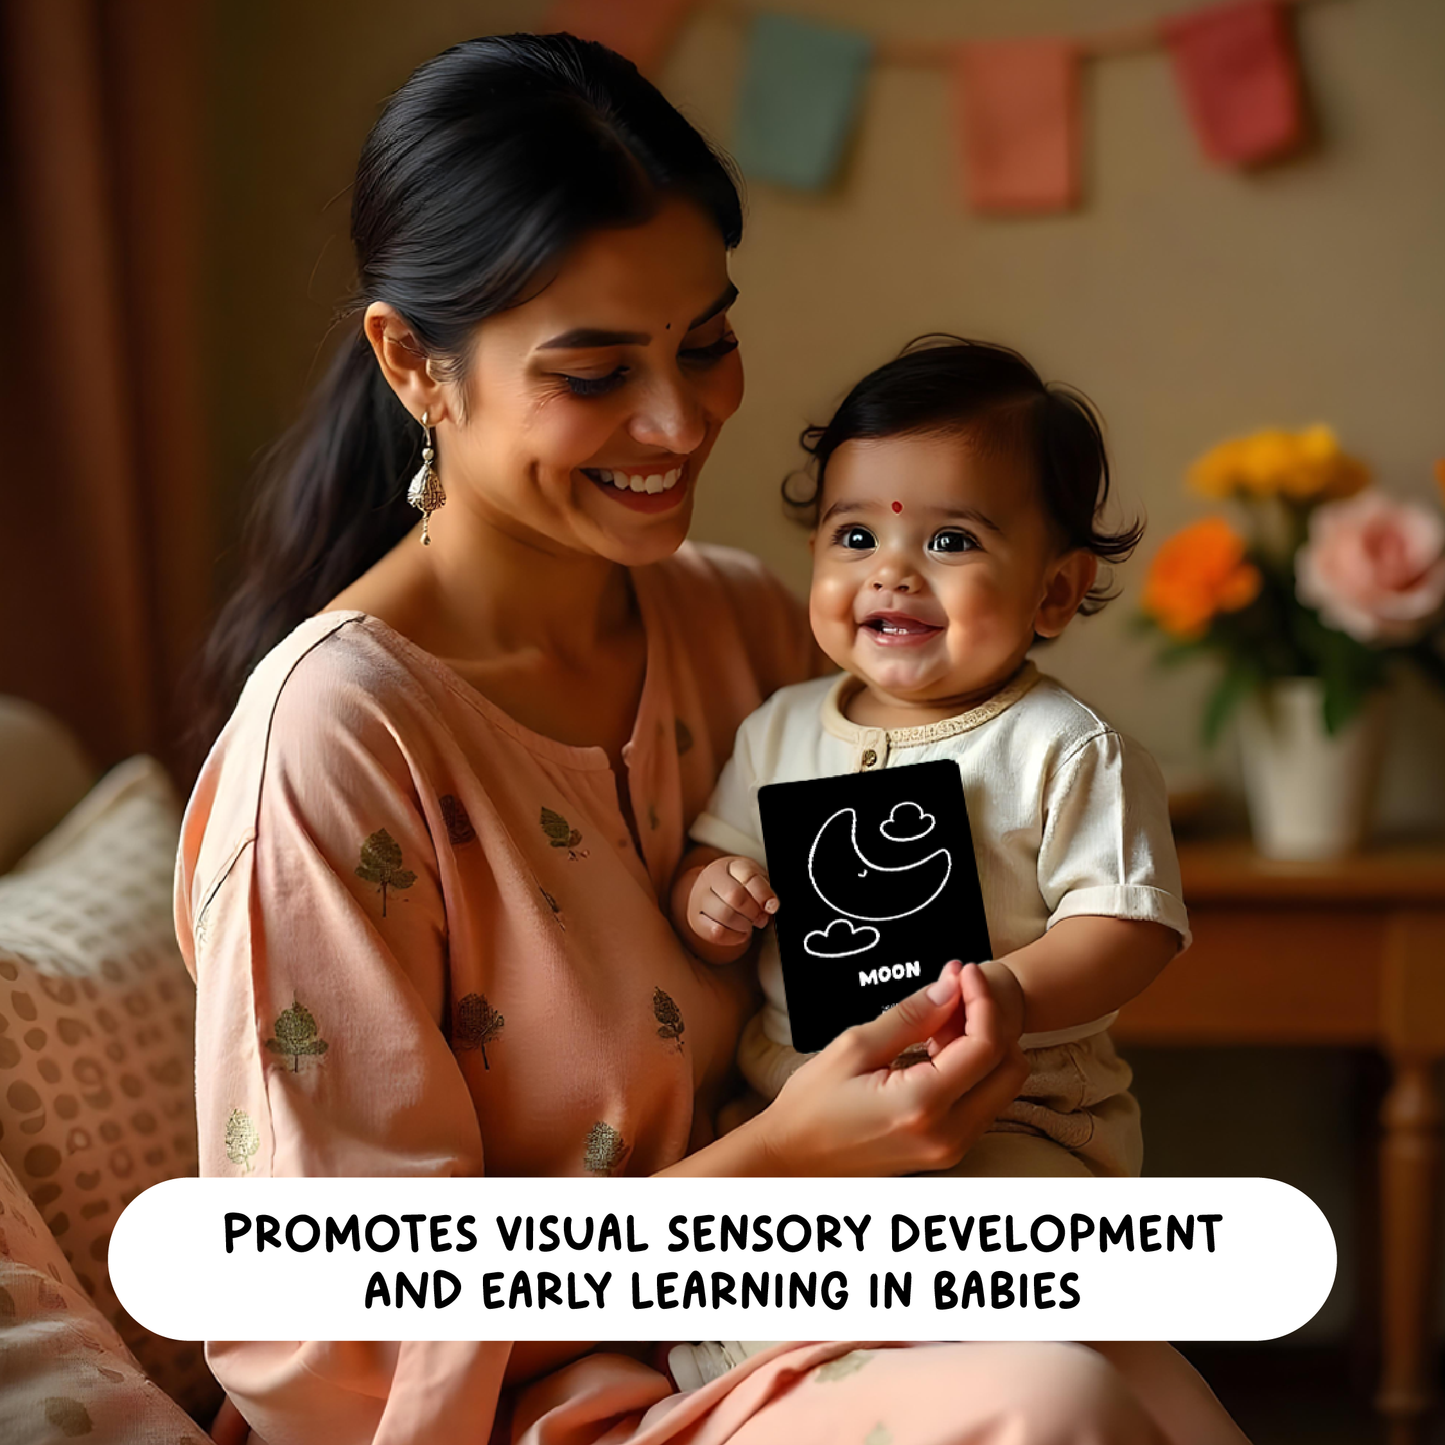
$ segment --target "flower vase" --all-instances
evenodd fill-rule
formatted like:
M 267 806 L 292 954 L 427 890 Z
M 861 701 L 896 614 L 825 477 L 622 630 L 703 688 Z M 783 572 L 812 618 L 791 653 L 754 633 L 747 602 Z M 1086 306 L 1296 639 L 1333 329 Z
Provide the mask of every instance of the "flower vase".
M 1245 700 L 1240 709 L 1239 728 L 1245 789 L 1256 851 L 1271 859 L 1300 861 L 1336 858 L 1357 851 L 1365 839 L 1375 795 L 1385 716 L 1383 695 L 1373 693 L 1358 713 L 1333 736 L 1324 729 L 1322 684 L 1315 678 L 1281 678 Z

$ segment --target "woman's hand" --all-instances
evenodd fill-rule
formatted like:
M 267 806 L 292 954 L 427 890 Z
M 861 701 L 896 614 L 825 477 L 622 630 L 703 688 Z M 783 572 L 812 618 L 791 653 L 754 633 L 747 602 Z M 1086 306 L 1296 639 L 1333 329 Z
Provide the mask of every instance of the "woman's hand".
M 986 980 L 976 964 L 962 967 L 954 960 L 936 981 L 869 1023 L 849 1029 L 794 1074 L 771 1105 L 730 1134 L 662 1173 L 671 1175 L 890 1176 L 948 1168 L 957 1163 L 1022 1086 L 1029 1069 L 1016 1039 L 1005 1032 Z M 905 1068 L 891 1067 L 904 1050 L 927 1043 L 929 1056 Z

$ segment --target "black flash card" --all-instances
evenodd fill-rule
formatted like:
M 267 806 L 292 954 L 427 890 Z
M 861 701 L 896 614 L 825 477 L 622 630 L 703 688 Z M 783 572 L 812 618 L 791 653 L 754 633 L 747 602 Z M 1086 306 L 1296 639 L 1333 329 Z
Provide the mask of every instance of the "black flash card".
M 762 786 L 759 805 L 771 884 L 780 902 L 775 922 L 795 1048 L 806 1053 L 822 1048 L 848 1026 L 868 1021 L 933 979 L 947 961 L 982 962 L 992 956 L 959 769 L 955 762 L 939 760 L 873 772 Z

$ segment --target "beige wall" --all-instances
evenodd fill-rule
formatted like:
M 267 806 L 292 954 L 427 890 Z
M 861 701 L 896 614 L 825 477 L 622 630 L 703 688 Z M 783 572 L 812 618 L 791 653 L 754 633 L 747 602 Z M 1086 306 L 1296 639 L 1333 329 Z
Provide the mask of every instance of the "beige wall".
M 841 390 L 916 332 L 944 328 L 1017 346 L 1048 376 L 1077 383 L 1096 400 L 1106 419 L 1123 503 L 1148 515 L 1150 529 L 1121 601 L 1094 622 L 1075 626 L 1049 655 L 1049 665 L 1162 755 L 1194 761 L 1203 669 L 1160 677 L 1127 625 L 1145 560 L 1161 537 L 1196 513 L 1180 482 L 1184 466 L 1217 438 L 1260 426 L 1330 421 L 1392 487 L 1429 491 L 1431 458 L 1445 454 L 1445 46 L 1445 7 L 1436 0 L 1326 0 L 1302 7 L 1299 40 L 1322 140 L 1310 156 L 1255 176 L 1212 169 L 1199 157 L 1162 51 L 1089 64 L 1085 87 L 1087 202 L 1076 214 L 1026 219 L 980 218 L 962 206 L 945 76 L 883 67 L 871 79 L 855 152 L 839 185 L 827 197 L 798 197 L 760 183 L 750 189 L 749 232 L 735 264 L 749 379 L 747 407 L 719 445 L 699 507 L 699 532 L 755 549 L 801 587 L 807 572 L 799 541 L 773 523 L 776 481 L 795 460 L 799 418 L 822 418 Z M 1170 9 L 1156 0 L 1034 0 L 1027 8 L 980 0 L 790 0 L 790 8 L 830 19 L 914 35 L 996 35 L 1015 25 L 1073 33 Z M 662 81 L 715 136 L 727 141 L 742 32 L 715 15 L 696 21 Z M 1408 761 L 1387 779 L 1393 821 L 1438 825 L 1445 816 L 1445 748 L 1422 746 L 1426 725 L 1445 733 L 1445 708 L 1404 718 Z
M 915 333 L 944 327 L 1017 345 L 1048 375 L 1081 385 L 1108 420 L 1122 502 L 1150 517 L 1144 553 L 1195 512 L 1179 481 L 1187 461 L 1216 439 L 1254 426 L 1328 421 L 1396 487 L 1428 491 L 1430 461 L 1445 449 L 1445 7 L 1440 0 L 1319 0 L 1300 13 L 1301 46 L 1322 141 L 1310 156 L 1250 177 L 1207 168 L 1187 128 L 1160 53 L 1091 65 L 1086 79 L 1087 203 L 1075 214 L 1025 220 L 979 219 L 960 205 L 943 77 L 884 68 L 871 78 L 857 145 L 838 188 L 821 198 L 752 187 L 747 238 L 736 259 L 749 396 L 708 466 L 696 533 L 757 551 L 799 588 L 806 582 L 803 538 L 780 519 L 775 497 L 804 419 L 820 419 L 845 386 Z M 489 30 L 528 27 L 543 11 L 537 0 L 433 0 L 401 7 L 387 0 L 255 0 L 215 6 L 212 319 L 217 483 L 223 512 L 234 518 L 250 457 L 290 419 L 347 274 L 345 185 L 380 98 L 444 43 Z M 1334 1219 L 1342 1248 L 1342 1282 L 1314 1334 L 1336 1330 L 1351 1300 L 1350 1063 L 1338 1054 L 1179 1054 L 1140 1059 L 1153 1166 L 1163 1172 L 1277 1173 L 1310 1190 Z M 1125 570 L 1126 596 L 1099 619 L 1073 628 L 1048 664 L 1162 755 L 1193 761 L 1203 673 L 1158 675 L 1126 627 L 1143 562 Z M 909 0 L 786 0 L 787 9 L 917 36 L 1000 35 L 1012 26 L 1074 31 L 1178 8 L 1162 0 Z M 1386 799 L 1395 823 L 1440 827 L 1445 811 L 1445 706 L 1416 693 L 1398 718 Z M 727 144 L 741 35 L 729 21 L 706 15 L 691 23 L 662 85 L 715 138 Z M 1210 764 L 1228 776 L 1227 753 Z
M 1187 462 L 1216 439 L 1251 427 L 1330 421 L 1392 487 L 1428 492 L 1430 459 L 1445 454 L 1445 13 L 1440 0 L 1320 0 L 1302 7 L 1298 31 L 1321 142 L 1307 157 L 1253 176 L 1209 168 L 1197 153 L 1161 51 L 1089 64 L 1085 88 L 1087 201 L 1076 214 L 1024 219 L 979 218 L 961 204 L 947 87 L 942 74 L 883 67 L 871 76 L 856 145 L 838 185 L 825 196 L 797 196 L 761 183 L 750 188 L 748 235 L 734 262 L 749 383 L 746 403 L 717 448 L 699 502 L 696 535 L 754 549 L 800 589 L 807 582 L 803 539 L 779 517 L 776 486 L 799 456 L 795 439 L 803 420 L 821 418 L 847 385 L 917 332 L 943 328 L 1016 345 L 1048 375 L 1083 386 L 1106 416 L 1122 505 L 1146 513 L 1151 528 L 1119 603 L 1050 650 L 1049 665 L 1162 755 L 1233 777 L 1228 748 L 1206 760 L 1195 739 L 1204 668 L 1159 676 L 1127 624 L 1145 559 L 1161 538 L 1196 512 L 1180 481 Z M 293 413 L 333 306 L 349 280 L 344 187 L 380 98 L 442 44 L 490 29 L 526 28 L 545 9 L 535 0 L 427 4 L 256 1 L 217 7 L 215 314 L 220 350 L 217 426 L 222 512 L 231 517 L 250 457 Z M 1437 827 L 1445 820 L 1445 710 L 1412 690 L 1398 718 L 1384 808 L 1390 824 Z M 743 31 L 722 14 L 694 19 L 660 81 L 713 138 L 728 143 Z M 990 35 L 1023 24 L 1021 8 L 993 0 L 787 0 L 792 11 L 917 36 Z M 1168 9 L 1157 0 L 1032 0 L 1027 27 L 1076 33 Z

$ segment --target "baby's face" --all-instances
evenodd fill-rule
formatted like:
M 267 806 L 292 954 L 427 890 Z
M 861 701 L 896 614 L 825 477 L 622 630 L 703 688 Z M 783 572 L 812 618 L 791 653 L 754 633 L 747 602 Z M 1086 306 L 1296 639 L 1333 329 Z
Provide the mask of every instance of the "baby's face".
M 978 450 L 965 435 L 913 435 L 844 442 L 829 460 L 814 538 L 810 617 L 819 644 L 838 665 L 860 677 L 882 698 L 902 705 L 960 711 L 996 692 L 1020 665 L 1036 634 L 1056 635 L 1077 609 L 1078 582 L 1094 575 L 1093 558 L 1060 551 L 1025 460 L 1009 450 Z

